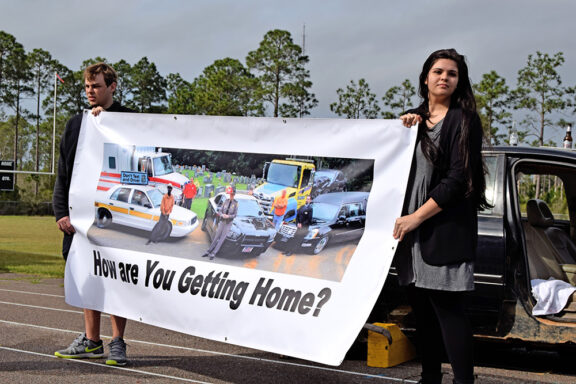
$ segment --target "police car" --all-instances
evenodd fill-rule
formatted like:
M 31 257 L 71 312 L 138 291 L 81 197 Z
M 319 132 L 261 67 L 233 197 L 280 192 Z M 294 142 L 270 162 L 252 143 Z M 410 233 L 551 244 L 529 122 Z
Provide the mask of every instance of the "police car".
M 157 188 L 144 185 L 118 185 L 105 192 L 101 192 L 95 203 L 95 225 L 100 228 L 106 228 L 112 223 L 143 230 L 151 231 L 160 218 L 160 205 L 164 194 Z M 198 219 L 194 212 L 175 205 L 169 217 L 172 227 L 170 237 L 183 237 L 194 231 L 198 225 Z

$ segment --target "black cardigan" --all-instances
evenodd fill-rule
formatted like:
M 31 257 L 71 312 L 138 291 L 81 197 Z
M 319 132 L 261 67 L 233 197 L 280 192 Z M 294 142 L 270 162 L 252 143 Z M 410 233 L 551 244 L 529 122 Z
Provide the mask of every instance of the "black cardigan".
M 422 256 L 425 262 L 432 265 L 446 265 L 475 259 L 477 243 L 477 220 L 478 202 L 477 193 L 466 196 L 467 184 L 464 169 L 464 160 L 461 155 L 459 144 L 463 114 L 462 110 L 457 108 L 451 108 L 446 115 L 441 130 L 439 144 L 442 150 L 433 170 L 430 181 L 428 198 L 432 198 L 443 210 L 422 223 L 418 229 Z M 482 137 L 482 130 L 479 118 L 476 114 L 471 121 L 470 148 L 470 163 L 473 168 L 473 172 L 483 172 L 481 155 Z

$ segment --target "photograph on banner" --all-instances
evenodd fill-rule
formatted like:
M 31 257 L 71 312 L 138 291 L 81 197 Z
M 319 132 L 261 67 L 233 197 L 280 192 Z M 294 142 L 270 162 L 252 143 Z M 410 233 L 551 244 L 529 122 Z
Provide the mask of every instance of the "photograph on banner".
M 385 282 L 397 242 L 392 235 L 394 221 L 401 212 L 417 132 L 394 120 L 300 119 L 107 113 L 94 116 L 87 112 L 82 121 L 70 191 L 70 216 L 76 231 L 67 262 L 64 286 L 67 304 L 114 314 L 136 321 L 210 339 L 332 365 L 339 365 L 364 324 Z M 304 213 L 307 199 L 312 212 Z M 328 232 L 328 242 L 318 241 Z M 338 233 L 343 241 L 333 241 Z
M 364 232 L 368 199 L 373 180 L 374 160 L 363 159 L 301 156 L 297 155 L 227 152 L 104 143 L 102 168 L 97 187 L 94 222 L 87 234 L 90 242 L 95 245 L 136 251 L 200 261 L 209 261 L 237 267 L 291 274 L 340 282 Z

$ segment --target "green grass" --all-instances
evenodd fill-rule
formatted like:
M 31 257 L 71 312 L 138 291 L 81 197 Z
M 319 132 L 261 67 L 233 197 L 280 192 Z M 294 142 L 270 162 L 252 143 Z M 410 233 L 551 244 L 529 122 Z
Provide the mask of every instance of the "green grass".
M 194 198 L 193 202 L 192 203 L 191 210 L 196 214 L 199 219 L 203 219 L 205 215 L 205 213 L 208 203 L 208 198 Z
M 194 198 L 191 209 L 196 214 L 199 219 L 203 219 L 205 214 L 206 209 L 208 204 L 208 198 L 198 198 Z M 215 188 L 222 186 L 226 186 L 231 183 L 223 183 L 222 178 L 214 177 L 211 183 Z M 202 175 L 198 177 L 193 179 L 199 186 L 204 187 L 205 185 L 204 180 Z M 193 172 L 190 170 L 183 170 L 180 172 L 189 178 L 193 177 Z M 248 185 L 239 183 L 235 185 L 238 191 L 247 189 Z M 204 175 L 208 175 L 207 171 Z
M 0 273 L 15 273 L 31 275 L 42 277 L 53 277 L 62 278 L 64 274 L 64 263 L 61 252 L 62 235 L 58 229 L 53 217 L 24 216 L 0 216 Z
M 0 273 L 14 273 L 30 275 L 32 279 L 46 277 L 62 278 L 64 274 L 64 261 L 61 255 L 62 234 L 57 228 L 54 218 L 47 216 L 0 216 Z M 191 208 L 197 215 L 199 219 L 203 219 L 208 202 L 208 198 L 195 198 Z M 219 178 L 214 178 L 212 183 L 215 187 L 227 185 Z M 199 177 L 194 180 L 204 187 L 203 177 Z M 246 184 L 236 184 L 238 190 L 246 189 Z

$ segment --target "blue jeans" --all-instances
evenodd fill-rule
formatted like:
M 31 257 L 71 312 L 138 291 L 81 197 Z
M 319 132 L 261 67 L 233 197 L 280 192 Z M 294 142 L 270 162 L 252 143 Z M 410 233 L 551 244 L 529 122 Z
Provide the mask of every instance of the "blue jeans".
M 283 221 L 284 215 L 278 215 L 274 214 L 273 217 L 273 223 L 275 227 L 276 231 L 278 231 L 279 230 L 281 226 Z

